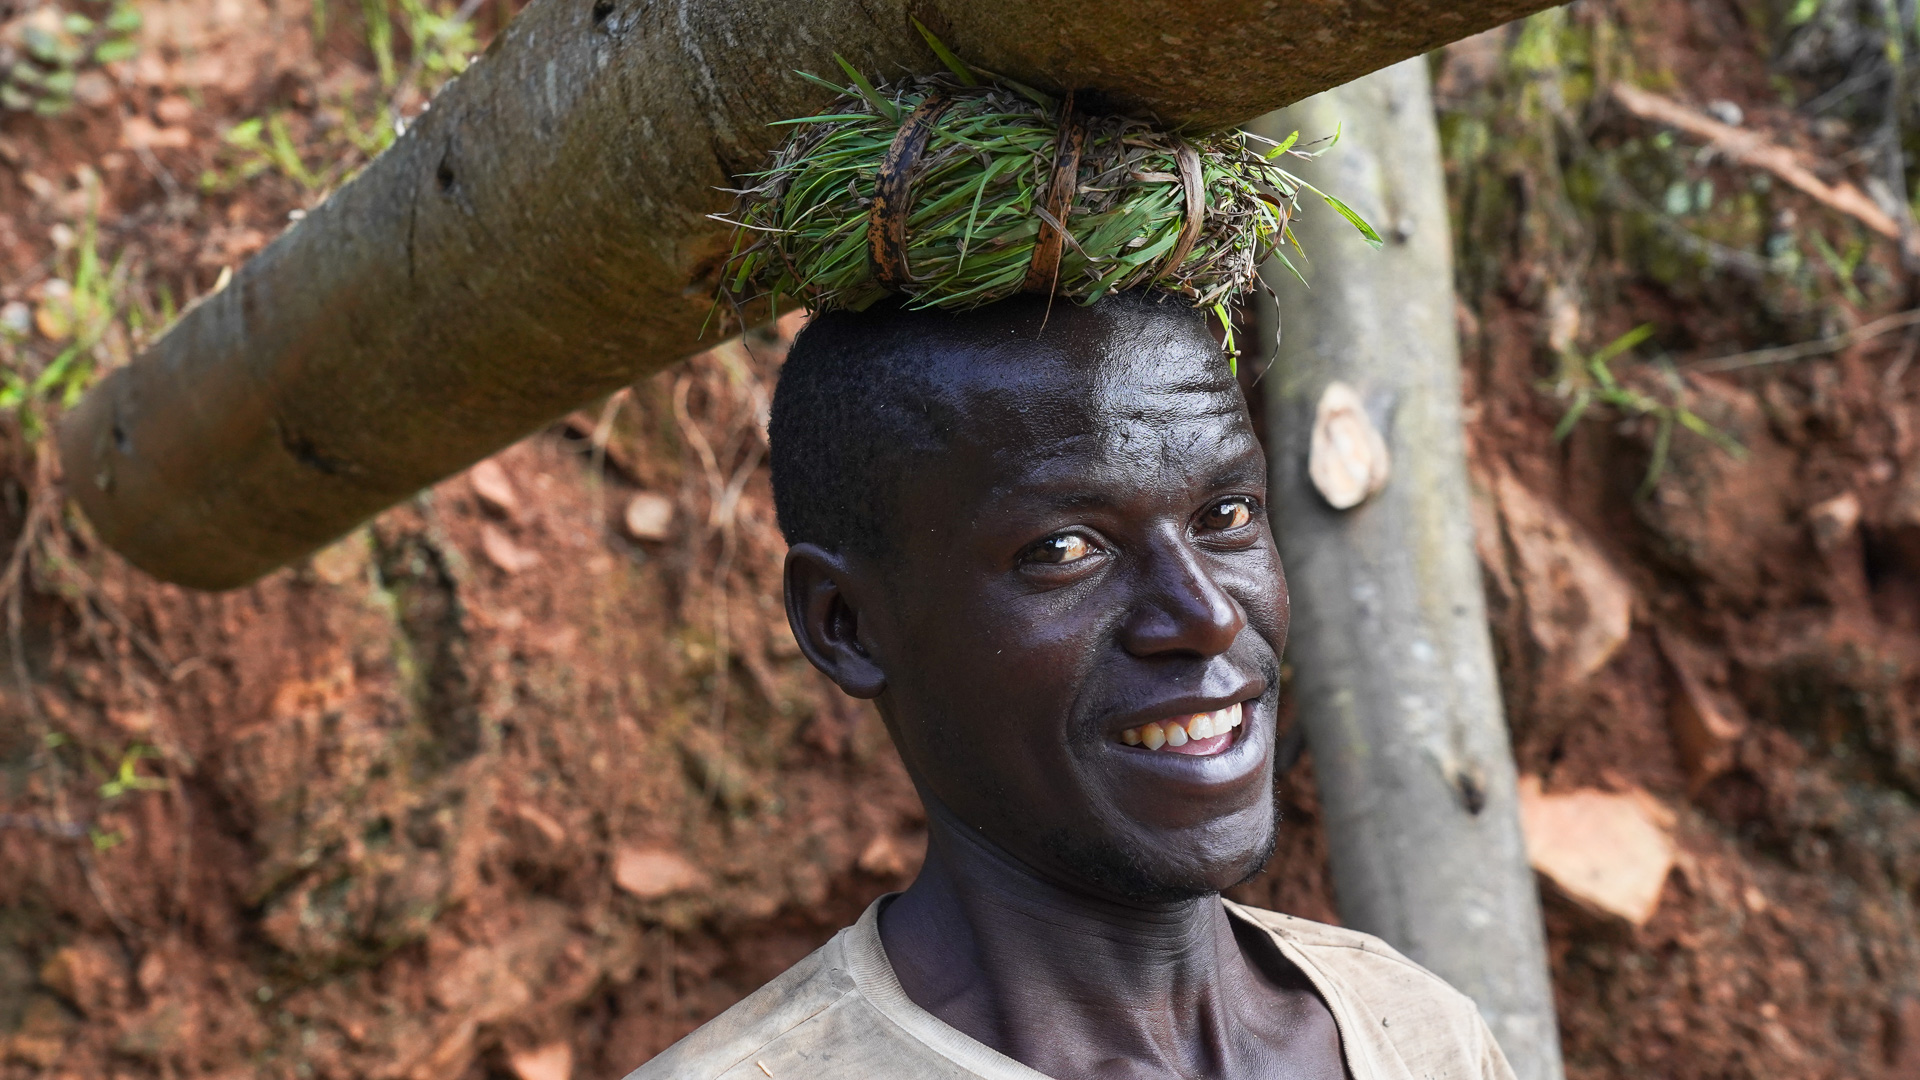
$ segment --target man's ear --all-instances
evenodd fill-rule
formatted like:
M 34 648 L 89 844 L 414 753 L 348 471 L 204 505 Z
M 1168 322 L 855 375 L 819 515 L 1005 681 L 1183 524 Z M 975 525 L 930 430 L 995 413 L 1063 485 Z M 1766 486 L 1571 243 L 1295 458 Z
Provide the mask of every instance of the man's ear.
M 862 612 L 855 571 L 844 557 L 807 542 L 790 547 L 785 560 L 784 581 L 786 611 L 794 637 L 806 658 L 851 697 L 871 699 L 879 696 L 886 686 L 886 677 L 863 639 Z

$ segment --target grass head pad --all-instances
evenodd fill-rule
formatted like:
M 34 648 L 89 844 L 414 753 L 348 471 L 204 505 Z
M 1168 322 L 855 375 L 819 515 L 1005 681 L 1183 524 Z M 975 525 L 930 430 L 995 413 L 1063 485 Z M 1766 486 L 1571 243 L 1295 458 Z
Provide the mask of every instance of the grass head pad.
M 1090 303 L 1111 292 L 1150 287 L 1221 312 L 1258 282 L 1257 267 L 1294 240 L 1288 227 L 1303 191 L 1320 195 L 1377 246 L 1378 236 L 1350 210 L 1280 166 L 1296 140 L 1262 145 L 1243 132 L 1184 135 L 1133 117 L 1088 113 L 1008 80 L 961 78 L 971 70 L 875 85 L 859 76 L 823 114 L 784 122 L 795 130 L 749 187 L 736 192 L 734 248 L 723 273 L 723 293 L 737 308 L 794 297 L 812 310 L 863 309 L 886 295 L 900 294 L 911 307 L 969 308 L 1030 291 Z

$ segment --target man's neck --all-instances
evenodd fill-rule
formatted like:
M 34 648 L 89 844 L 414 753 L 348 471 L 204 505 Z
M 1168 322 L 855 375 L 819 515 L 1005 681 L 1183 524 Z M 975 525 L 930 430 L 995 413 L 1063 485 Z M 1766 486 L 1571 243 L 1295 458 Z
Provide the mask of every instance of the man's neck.
M 973 832 L 934 813 L 926 865 L 912 886 L 885 909 L 879 927 L 888 958 L 909 998 L 961 1032 L 1057 1080 L 1157 1077 L 1287 1076 L 1337 1078 L 1343 1074 L 1332 1019 L 1303 975 L 1231 918 L 1216 896 L 1158 904 L 1134 904 L 1101 898 L 1050 882 Z

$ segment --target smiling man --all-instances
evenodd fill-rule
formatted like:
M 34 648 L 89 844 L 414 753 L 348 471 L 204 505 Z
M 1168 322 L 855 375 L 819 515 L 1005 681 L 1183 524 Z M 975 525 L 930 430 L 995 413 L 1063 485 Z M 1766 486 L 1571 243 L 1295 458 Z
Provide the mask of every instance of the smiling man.
M 1023 298 L 964 314 L 886 310 L 818 317 L 795 343 L 775 396 L 771 431 L 776 508 L 789 543 L 785 596 L 791 625 L 806 656 L 850 695 L 874 699 L 928 810 L 929 848 L 921 875 L 800 964 L 641 1068 L 633 1079 L 813 1080 L 1239 1078 L 1250 1080 L 1507 1080 L 1512 1074 L 1471 1002 L 1373 937 L 1224 902 L 1219 893 L 1259 871 L 1274 849 L 1277 671 L 1288 628 L 1287 592 L 1265 515 L 1266 465 L 1238 386 L 1198 313 L 1175 301 L 1127 294 L 1086 307 Z

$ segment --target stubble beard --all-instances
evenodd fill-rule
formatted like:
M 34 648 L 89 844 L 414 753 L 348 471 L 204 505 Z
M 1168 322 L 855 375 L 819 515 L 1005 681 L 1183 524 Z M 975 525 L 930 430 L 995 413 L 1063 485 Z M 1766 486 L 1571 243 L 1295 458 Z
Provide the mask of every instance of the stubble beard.
M 1154 860 L 1107 837 L 1076 836 L 1062 829 L 1044 834 L 1040 843 L 1064 870 L 1095 892 L 1141 905 L 1166 905 L 1186 902 L 1218 894 L 1222 890 L 1191 875 L 1153 865 Z M 1244 872 L 1232 885 L 1242 884 L 1259 875 L 1275 853 L 1281 814 L 1276 798 L 1262 838 Z

